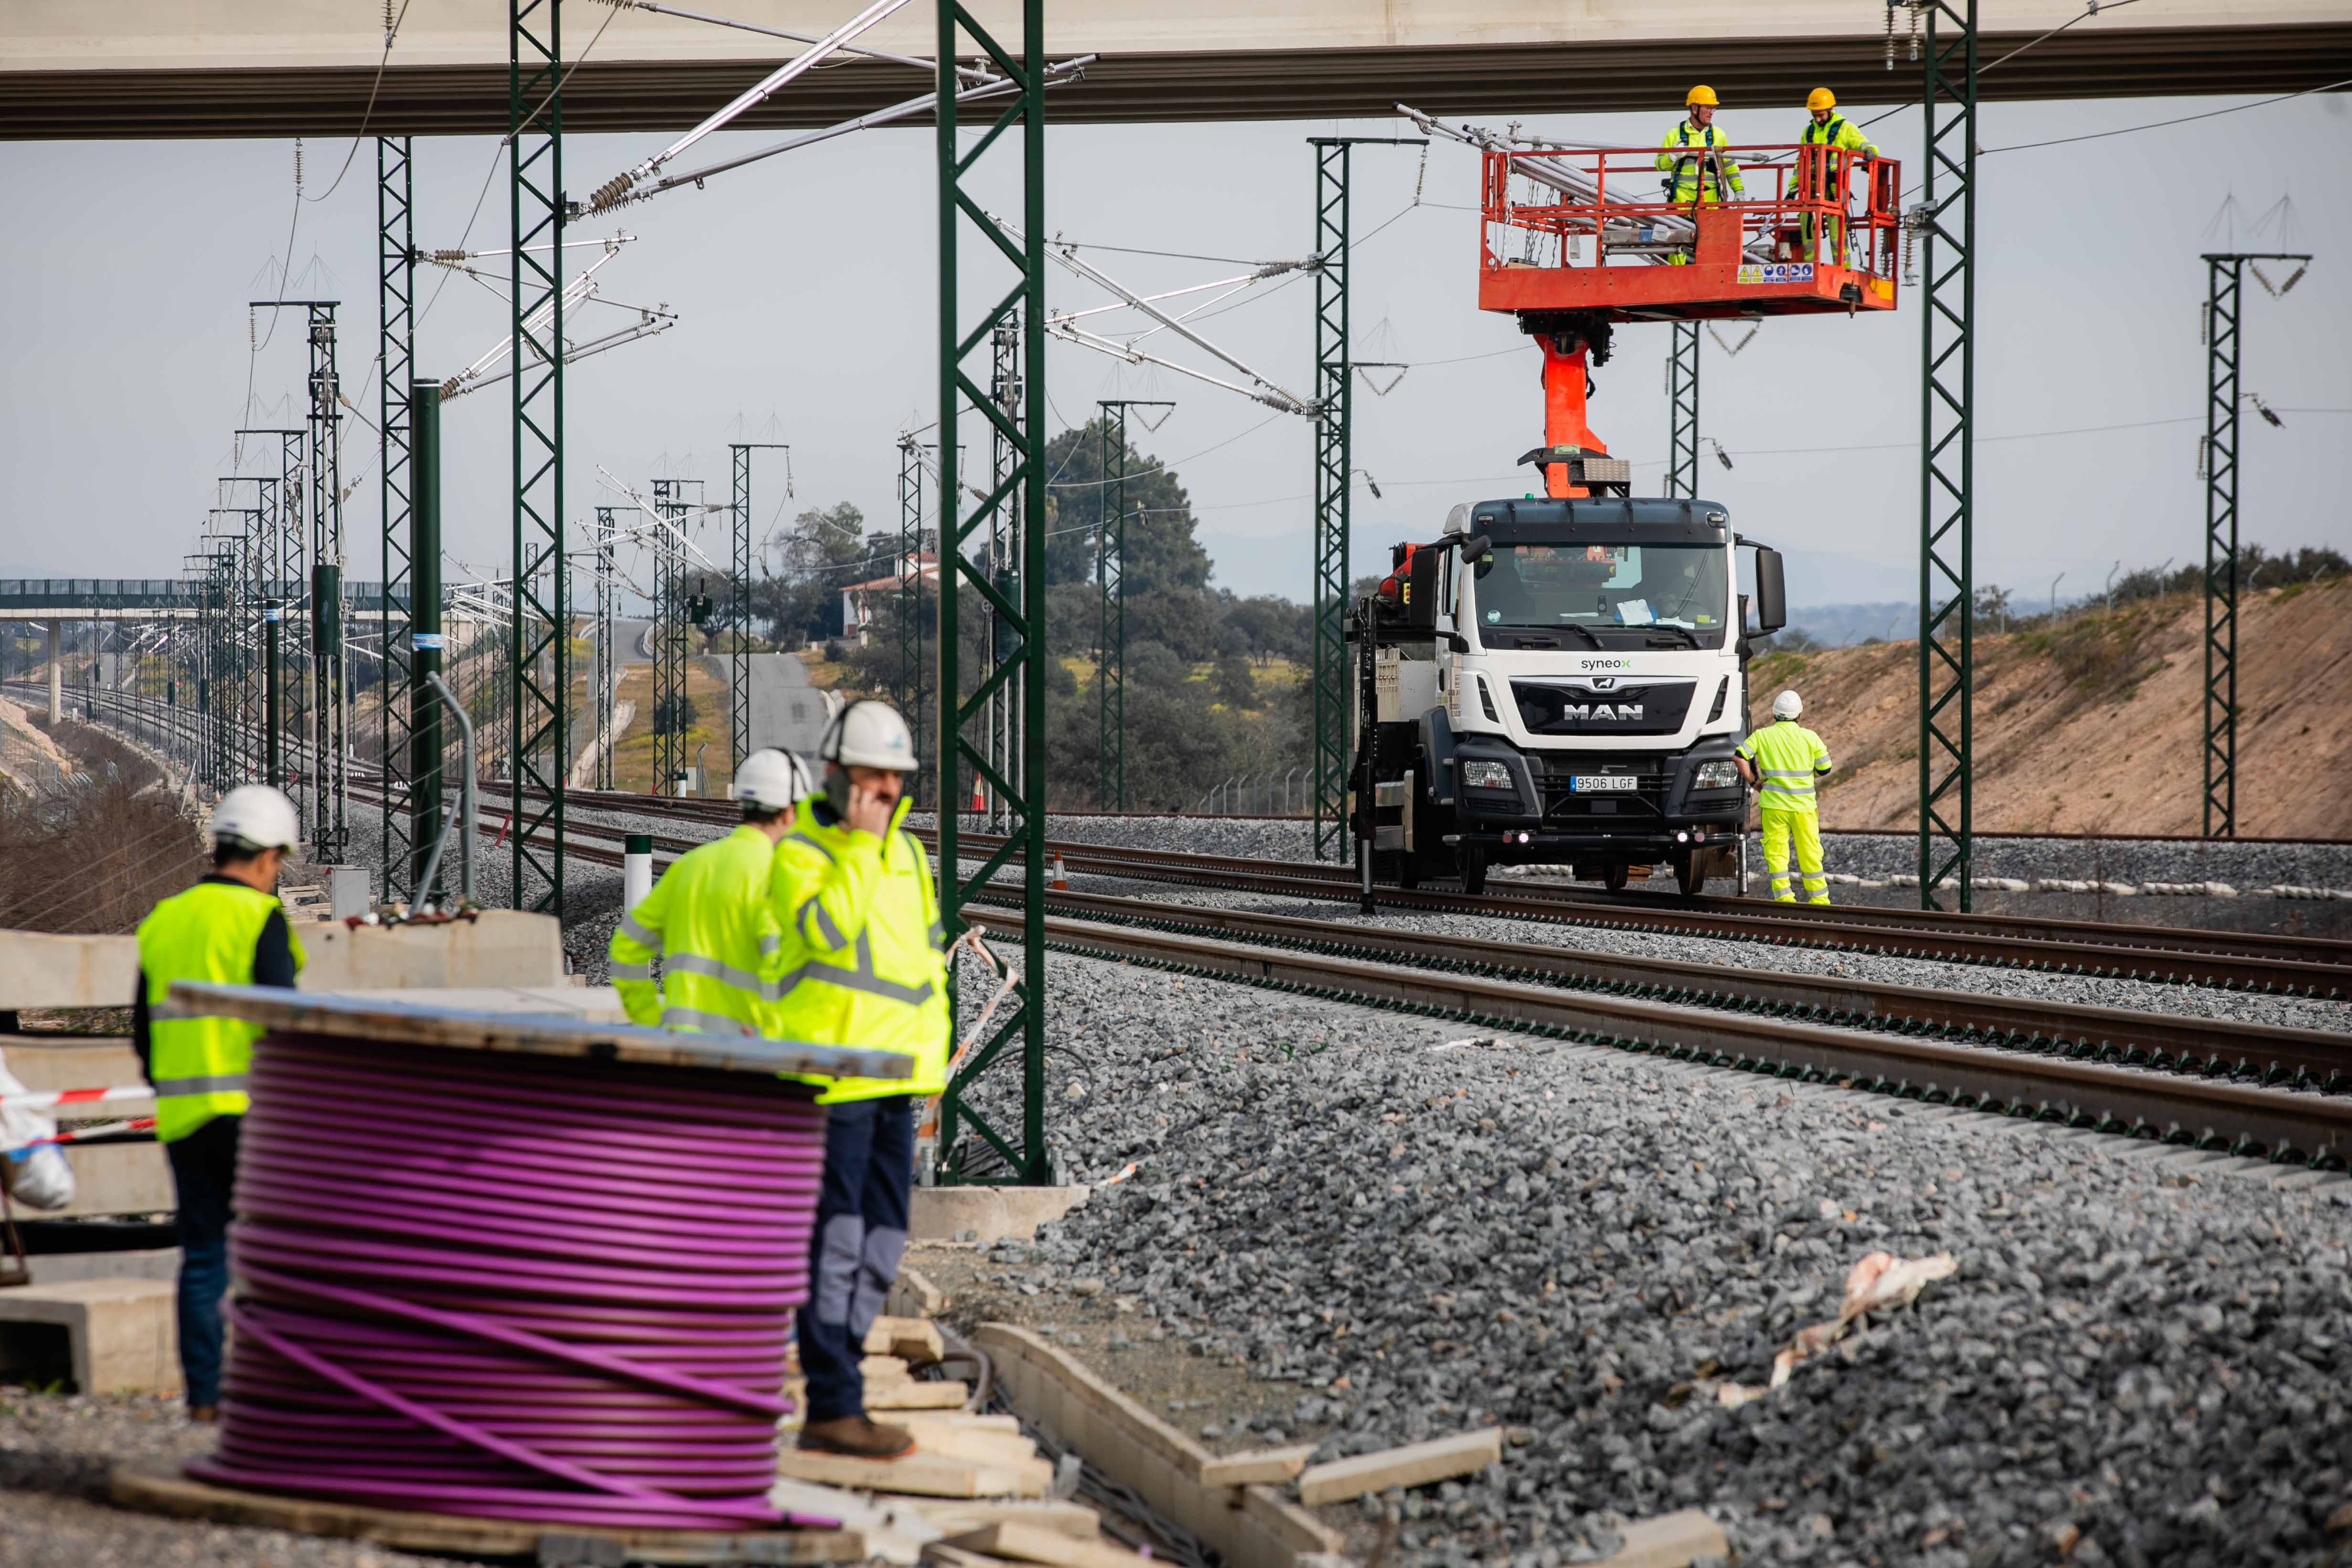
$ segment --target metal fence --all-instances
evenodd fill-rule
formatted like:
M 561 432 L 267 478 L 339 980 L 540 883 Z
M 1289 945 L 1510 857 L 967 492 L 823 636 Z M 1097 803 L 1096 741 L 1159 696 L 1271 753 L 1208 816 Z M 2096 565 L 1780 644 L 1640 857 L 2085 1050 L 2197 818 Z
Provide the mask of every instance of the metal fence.
M 1192 807 L 1192 814 L 1264 817 L 1306 816 L 1311 804 L 1312 779 L 1308 769 L 1300 766 L 1277 776 L 1272 773 L 1244 775 L 1225 780 L 1204 794 Z

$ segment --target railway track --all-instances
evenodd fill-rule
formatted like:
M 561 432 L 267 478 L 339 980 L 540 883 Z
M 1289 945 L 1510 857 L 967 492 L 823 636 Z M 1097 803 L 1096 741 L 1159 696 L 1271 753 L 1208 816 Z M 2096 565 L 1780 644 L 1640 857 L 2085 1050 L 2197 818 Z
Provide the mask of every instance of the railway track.
M 2021 915 L 1984 915 L 1788 904 L 1730 897 L 1679 900 L 1554 886 L 1475 895 L 1445 888 L 1382 888 L 1380 897 L 1391 909 L 1539 920 L 1588 927 L 1748 940 L 1819 949 L 1989 965 L 2066 974 L 2336 998 L 2352 996 L 2352 941 L 2096 923 Z M 1048 844 L 1067 867 L 1087 873 L 1334 901 L 1356 897 L 1351 872 L 1341 866 L 1058 841 Z M 734 809 L 728 802 L 667 799 L 624 792 L 569 791 L 566 803 L 583 811 L 667 816 L 713 828 L 731 822 Z M 593 863 L 618 863 L 620 833 L 578 820 L 567 825 L 567 850 Z M 991 855 L 1005 843 L 999 834 L 963 833 L 960 847 Z M 659 849 L 674 853 L 699 841 L 680 835 L 656 835 Z M 380 805 L 382 796 L 362 779 L 353 780 L 353 798 Z
M 1554 887 L 1473 894 L 1449 888 L 1381 888 L 1381 904 L 1399 911 L 1477 915 L 1664 935 L 1688 935 L 1881 956 L 1895 956 L 2084 976 L 2333 998 L 2352 998 L 2352 942 L 2296 936 L 2110 924 L 2028 916 L 1942 914 L 1724 898 L 1675 899 Z M 1069 871 L 1334 902 L 1359 896 L 1352 871 L 1343 866 L 1049 841 Z M 734 820 L 728 803 L 572 790 L 567 801 L 588 810 L 613 810 L 723 825 Z M 1004 846 L 1001 834 L 959 833 L 959 851 L 987 856 Z M 936 848 L 936 831 L 920 829 L 915 836 Z
M 1655 959 L 1592 956 L 1537 944 L 1510 944 L 1090 894 L 1049 894 L 1045 938 L 1056 950 L 1240 981 L 1269 988 L 1535 1032 L 1773 1075 L 1836 1082 L 1861 1089 L 2179 1144 L 2183 1147 L 2336 1169 L 2352 1145 L 2352 1038 L 2321 1031 Z M 574 828 L 569 849 L 593 863 L 618 864 L 625 830 Z M 982 902 L 1017 909 L 1020 890 L 999 883 L 982 894 Z M 658 855 L 679 853 L 700 840 L 655 834 Z M 1019 940 L 1010 922 L 993 934 Z

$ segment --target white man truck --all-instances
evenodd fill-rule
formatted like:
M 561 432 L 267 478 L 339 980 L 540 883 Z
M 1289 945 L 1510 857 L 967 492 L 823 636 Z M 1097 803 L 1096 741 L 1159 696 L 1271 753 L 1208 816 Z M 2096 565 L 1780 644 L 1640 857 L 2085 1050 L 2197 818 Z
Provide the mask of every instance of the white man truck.
M 1350 616 L 1360 717 L 1350 799 L 1359 852 L 1373 877 L 1407 885 L 1454 875 L 1475 894 L 1495 864 L 1563 865 L 1613 890 L 1667 867 L 1685 895 L 1701 893 L 1709 878 L 1735 876 L 1748 802 L 1732 755 L 1745 732 L 1747 644 L 1785 624 L 1782 558 L 1731 531 L 1727 508 L 1711 501 L 1594 497 L 1495 500 L 1454 507 L 1439 541 L 1396 549 L 1397 571 Z M 1755 627 L 1748 629 L 1735 552 L 1756 548 Z

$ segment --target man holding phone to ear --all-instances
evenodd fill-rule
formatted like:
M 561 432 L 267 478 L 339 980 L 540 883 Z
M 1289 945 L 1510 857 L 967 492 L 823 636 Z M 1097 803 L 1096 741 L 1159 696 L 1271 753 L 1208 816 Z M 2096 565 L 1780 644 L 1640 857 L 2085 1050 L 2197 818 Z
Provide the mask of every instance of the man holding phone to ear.
M 911 1433 L 868 1418 L 859 1368 L 865 1333 L 881 1312 L 906 1243 L 913 1155 L 914 1104 L 944 1089 L 949 1028 L 944 935 L 927 855 L 901 825 L 907 808 L 905 779 L 918 766 L 913 738 L 903 718 L 886 703 L 858 699 L 837 715 L 819 747 L 824 784 L 778 843 L 769 894 L 788 953 L 772 1033 L 792 1040 L 903 1052 L 915 1060 L 906 1080 L 830 1080 L 819 1100 L 828 1107 L 825 1166 L 813 1237 L 814 1286 L 798 1320 L 798 1347 L 807 1391 L 800 1448 L 864 1458 L 891 1459 L 913 1451 Z

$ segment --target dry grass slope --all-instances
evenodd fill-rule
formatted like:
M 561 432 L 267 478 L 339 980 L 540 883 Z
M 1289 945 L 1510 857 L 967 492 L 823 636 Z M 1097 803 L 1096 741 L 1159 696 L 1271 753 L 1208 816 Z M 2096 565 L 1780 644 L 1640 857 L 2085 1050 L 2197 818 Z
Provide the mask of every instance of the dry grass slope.
M 2069 616 L 2045 629 L 1978 637 L 1976 650 L 1974 822 L 1982 831 L 2182 834 L 2202 831 L 2202 601 L 2179 596 Z M 2352 838 L 2352 580 L 2338 579 L 2252 595 L 2242 606 L 2239 636 L 2238 830 L 2244 836 Z M 1760 659 L 1751 670 L 1751 697 L 1759 715 L 1775 691 L 1794 685 L 1807 700 L 1806 722 L 1823 735 L 1841 768 L 1822 803 L 1825 827 L 1907 831 L 1916 822 L 1916 643 L 1903 643 Z

